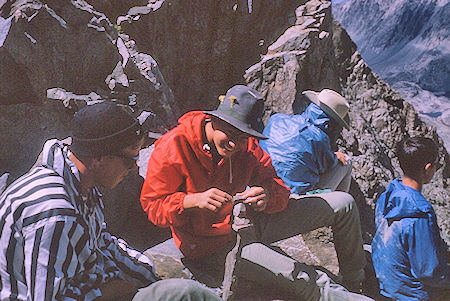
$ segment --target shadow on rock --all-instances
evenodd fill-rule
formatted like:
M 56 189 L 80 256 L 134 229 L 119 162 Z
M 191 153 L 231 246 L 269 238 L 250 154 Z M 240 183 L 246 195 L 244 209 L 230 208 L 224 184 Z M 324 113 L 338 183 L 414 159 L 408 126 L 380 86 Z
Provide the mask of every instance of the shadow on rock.
M 161 228 L 156 226 L 149 221 L 146 214 L 142 208 L 139 200 L 140 194 L 144 179 L 135 172 L 128 175 L 115 189 L 103 191 L 104 213 L 108 229 L 112 234 L 125 240 L 130 246 L 139 250 L 143 251 L 171 237 L 169 228 Z

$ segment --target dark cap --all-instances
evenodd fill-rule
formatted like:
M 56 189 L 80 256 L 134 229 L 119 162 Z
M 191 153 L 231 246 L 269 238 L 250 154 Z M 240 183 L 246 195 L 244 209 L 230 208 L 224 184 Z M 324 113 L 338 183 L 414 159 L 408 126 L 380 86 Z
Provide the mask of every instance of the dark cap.
M 213 111 L 204 111 L 203 113 L 216 117 L 224 121 L 238 129 L 254 137 L 262 139 L 267 139 L 267 137 L 263 135 L 258 131 L 256 129 L 257 124 L 260 123 L 264 108 L 264 102 L 262 94 L 257 91 L 256 90 L 244 85 L 236 85 L 229 89 L 224 97 L 219 98 L 221 103 L 217 109 Z
M 106 155 L 121 154 L 122 150 L 127 147 L 132 145 L 141 139 L 143 136 L 142 130 L 138 120 L 123 106 L 110 101 L 106 101 L 84 107 L 75 114 L 72 123 L 72 143 L 70 149 L 76 155 L 80 155 L 92 157 Z

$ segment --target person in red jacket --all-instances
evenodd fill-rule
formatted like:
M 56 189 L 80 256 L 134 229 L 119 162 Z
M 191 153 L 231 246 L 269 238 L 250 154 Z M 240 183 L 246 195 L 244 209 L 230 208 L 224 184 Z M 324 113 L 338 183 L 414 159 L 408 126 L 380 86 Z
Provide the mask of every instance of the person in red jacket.
M 230 219 L 233 207 L 233 199 L 242 199 L 247 208 L 259 214 L 265 222 L 261 229 L 279 222 L 272 217 L 283 219 L 289 201 L 290 191 L 278 176 L 271 163 L 269 155 L 260 148 L 257 139 L 268 139 L 255 129 L 261 118 L 264 107 L 263 97 L 258 91 L 243 85 L 236 85 L 229 89 L 224 97 L 220 97 L 221 103 L 216 111 L 192 111 L 179 118 L 179 125 L 161 137 L 155 144 L 155 148 L 149 160 L 146 178 L 141 193 L 141 204 L 150 221 L 158 226 L 171 228 L 173 241 L 186 259 L 200 263 L 198 266 L 207 268 L 207 259 L 213 259 L 220 262 L 233 245 Z M 319 280 L 328 277 L 319 271 L 320 276 L 312 277 L 309 282 L 299 276 L 293 282 L 302 289 L 297 290 L 299 296 L 307 297 L 329 294 L 317 286 Z M 265 256 L 257 256 L 254 262 L 261 266 L 265 266 L 264 260 L 284 260 L 288 258 L 259 243 L 254 249 Z M 301 217 L 292 214 L 287 222 L 279 220 L 280 224 L 290 223 L 292 227 L 277 230 L 276 239 L 270 238 L 270 242 L 301 233 L 295 225 Z M 308 212 L 313 220 L 320 220 L 321 225 L 308 225 L 308 231 L 325 225 L 325 220 L 330 220 L 331 216 L 323 216 L 319 219 L 314 219 L 314 212 Z M 338 213 L 331 212 L 332 217 L 338 221 Z M 354 213 L 351 220 L 348 224 L 354 224 Z M 359 227 L 359 216 L 355 214 L 358 221 L 356 227 Z M 299 214 L 302 208 L 293 210 Z M 256 262 L 262 257 L 266 257 L 262 261 Z M 271 271 L 276 274 L 282 271 Z M 321 284 L 329 283 L 329 279 Z

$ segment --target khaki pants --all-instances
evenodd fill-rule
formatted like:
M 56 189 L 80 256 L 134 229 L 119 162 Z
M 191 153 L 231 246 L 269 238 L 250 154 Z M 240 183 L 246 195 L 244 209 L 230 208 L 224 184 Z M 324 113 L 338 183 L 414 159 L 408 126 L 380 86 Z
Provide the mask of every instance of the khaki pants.
M 217 301 L 222 300 L 210 290 L 196 281 L 185 279 L 169 279 L 158 281 L 147 287 L 140 289 L 131 301 Z
M 308 300 L 333 301 L 352 301 L 350 300 L 368 301 L 372 299 L 363 295 L 349 292 L 342 286 L 333 282 L 325 272 L 315 268 L 298 262 L 290 258 L 276 252 L 264 245 L 259 243 L 254 243 L 246 246 L 242 249 L 241 256 L 242 260 L 237 268 L 237 275 L 264 285 L 268 287 L 275 287 L 280 288 L 301 300 L 310 301 Z
M 261 213 L 254 213 L 252 217 L 254 221 L 258 240 L 264 243 L 256 242 L 243 246 L 240 256 L 241 260 L 236 264 L 236 275 L 258 283 L 266 287 L 272 287 L 285 292 L 302 300 L 343 301 L 348 300 L 373 300 L 365 296 L 349 292 L 341 286 L 333 282 L 326 273 L 307 265 L 298 262 L 271 249 L 265 245 L 279 240 L 310 231 L 323 226 L 331 226 L 333 230 L 336 249 L 341 273 L 346 280 L 363 280 L 364 274 L 365 259 L 362 243 L 358 210 L 353 199 L 349 194 L 342 192 L 331 192 L 322 194 L 306 196 L 291 195 L 287 209 L 280 213 L 268 215 Z M 208 275 L 215 274 L 223 275 L 225 258 L 228 251 L 234 246 L 232 242 L 215 253 L 200 260 L 181 260 L 200 282 L 208 283 Z M 147 251 L 148 252 L 171 254 L 179 260 L 183 257 L 171 239 Z
M 270 215 L 262 214 L 256 218 L 257 228 L 262 242 L 267 244 L 299 234 L 306 233 L 312 230 L 325 226 L 332 226 L 335 248 L 338 257 L 340 272 L 346 281 L 362 281 L 364 278 L 364 268 L 366 264 L 362 240 L 359 213 L 356 204 L 352 196 L 344 192 L 336 191 L 334 192 L 324 193 L 312 195 L 291 195 L 287 208 L 282 212 Z

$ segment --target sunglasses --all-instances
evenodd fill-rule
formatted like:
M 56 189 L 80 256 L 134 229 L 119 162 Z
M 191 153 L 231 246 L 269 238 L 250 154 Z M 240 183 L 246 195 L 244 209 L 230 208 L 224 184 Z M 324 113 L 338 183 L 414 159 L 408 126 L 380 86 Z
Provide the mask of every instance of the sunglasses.
M 139 159 L 139 155 L 135 156 L 128 156 L 120 154 L 114 154 L 113 156 L 117 157 L 122 158 L 125 166 L 130 169 L 133 168 Z

